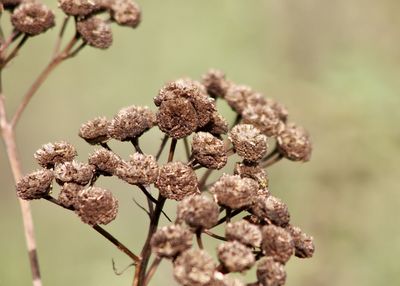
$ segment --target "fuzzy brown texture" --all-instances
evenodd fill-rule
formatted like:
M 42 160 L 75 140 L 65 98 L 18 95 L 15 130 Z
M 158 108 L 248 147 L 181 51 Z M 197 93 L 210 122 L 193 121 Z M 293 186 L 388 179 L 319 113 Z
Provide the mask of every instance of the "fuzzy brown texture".
M 236 222 L 226 224 L 225 233 L 226 238 L 230 241 L 237 241 L 247 246 L 254 247 L 260 247 L 262 239 L 261 231 L 259 227 L 245 220 L 241 220 Z
M 159 171 L 159 167 L 153 155 L 145 155 L 137 152 L 130 156 L 129 162 L 124 162 L 117 167 L 116 171 L 116 175 L 121 179 L 125 181 L 130 184 L 136 185 L 137 184 L 147 185 L 155 183 L 157 179 Z
M 270 106 L 275 112 L 278 116 L 283 122 L 286 122 L 287 119 L 289 114 L 288 111 L 284 105 L 270 98 L 267 98 L 266 101 L 266 105 Z
M 92 145 L 106 142 L 109 138 L 108 130 L 109 122 L 106 117 L 97 117 L 93 119 L 88 121 L 81 125 L 79 132 L 79 136 Z
M 267 137 L 260 132 L 257 128 L 252 125 L 248 124 L 238 124 L 232 128 L 229 134 L 229 139 L 232 143 L 237 154 L 246 160 L 252 162 L 256 162 L 263 158 L 267 151 Z
M 121 158 L 113 152 L 103 148 L 100 149 L 96 150 L 93 154 L 89 155 L 88 162 L 96 168 L 96 171 L 103 175 L 111 175 L 115 174 L 116 170 L 119 166 L 123 162 Z
M 232 209 L 238 209 L 250 206 L 253 202 L 258 190 L 258 186 L 257 182 L 251 179 L 247 178 L 242 178 L 237 175 L 231 175 L 225 174 L 210 188 L 210 192 L 213 193 L 217 201 L 220 205 L 228 207 Z
M 213 276 L 212 280 L 207 284 L 204 286 L 245 286 L 245 284 L 238 279 L 233 279 L 225 275 L 220 272 L 216 271 Z
M 80 191 L 77 198 L 76 205 L 77 209 L 75 211 L 82 221 L 90 225 L 103 224 L 108 224 L 116 218 L 118 211 L 118 203 L 117 199 L 113 197 L 111 191 L 107 190 L 97 187 L 90 187 Z
M 181 253 L 190 248 L 191 248 L 192 244 L 193 235 L 190 231 L 179 225 L 169 225 L 161 228 L 152 236 L 151 243 L 152 250 L 157 256 L 161 257 L 170 258 L 174 258 Z
M 95 48 L 103 49 L 107 49 L 111 46 L 113 41 L 113 37 L 111 27 L 106 21 L 99 17 L 93 16 L 88 18 L 78 21 L 76 25 L 78 31 L 84 41 L 89 45 Z
M 160 191 L 161 195 L 166 198 L 175 200 L 179 201 L 186 197 L 199 192 L 198 187 L 198 181 L 195 173 L 192 168 L 181 162 L 177 162 L 168 163 L 160 168 L 159 175 L 157 180 L 155 184 Z
M 98 1 L 96 0 L 59 0 L 59 6 L 63 11 L 65 14 L 73 16 L 84 16 L 88 15 L 93 12 L 97 9 L 99 8 Z
M 262 105 L 266 104 L 266 100 L 262 94 L 256 92 L 249 87 L 250 86 L 242 85 L 231 84 L 227 90 L 224 98 L 232 109 L 239 114 L 242 114 L 245 109 L 250 105 Z
M 314 240 L 312 236 L 310 236 L 302 231 L 299 227 L 297 227 L 289 225 L 286 229 L 291 235 L 293 239 L 295 247 L 295 256 L 299 257 L 300 258 L 310 258 L 314 255 L 315 248 L 313 240 Z
M 268 136 L 276 136 L 284 130 L 284 124 L 279 117 L 276 111 L 273 110 L 270 106 L 266 105 L 249 105 L 242 113 L 243 118 L 242 122 L 246 124 L 252 124 L 257 128 L 264 134 Z
M 229 81 L 225 79 L 225 75 L 222 71 L 214 69 L 210 69 L 202 78 L 202 83 L 205 87 L 209 95 L 213 97 L 224 97 L 230 85 Z
M 19 198 L 26 200 L 40 199 L 46 195 L 50 192 L 52 182 L 54 178 L 54 173 L 50 170 L 42 169 L 31 173 L 24 176 L 17 182 L 16 187 L 16 191 Z
M 81 185 L 74 183 L 65 183 L 61 188 L 60 192 L 58 196 L 58 202 L 65 207 L 69 208 L 71 207 L 76 208 L 77 204 L 77 199 L 79 192 L 85 188 Z
M 194 196 L 187 197 L 180 202 L 177 207 L 177 222 L 184 222 L 190 227 L 196 229 L 203 228 L 207 229 L 213 227 L 217 223 L 219 214 L 219 208 L 217 203 L 210 198 L 204 195 L 196 195 Z
M 252 179 L 258 182 L 259 186 L 258 195 L 264 195 L 268 196 L 269 195 L 268 186 L 269 182 L 267 172 L 256 164 L 252 164 L 248 162 L 243 162 L 245 163 L 237 163 L 235 164 L 234 173 L 235 175 L 239 175 L 243 178 L 247 177 Z
M 266 256 L 270 256 L 276 261 L 285 264 L 290 258 L 294 252 L 294 242 L 292 237 L 289 232 L 282 228 L 274 225 L 270 225 L 262 227 L 262 235 L 263 237 L 261 247 L 264 252 Z
M 242 272 L 249 269 L 253 266 L 255 262 L 255 258 L 253 254 L 251 249 L 237 241 L 229 241 L 231 242 L 226 242 L 219 245 L 217 249 L 217 253 L 219 260 L 229 272 Z
M 228 124 L 225 118 L 217 112 L 214 112 L 211 119 L 210 118 L 210 122 L 203 127 L 198 130 L 199 131 L 209 132 L 210 133 L 216 136 L 218 136 L 222 134 L 226 134 L 228 132 L 229 128 Z
M 126 27 L 136 28 L 140 24 L 141 18 L 141 12 L 140 8 L 136 2 L 132 0 L 111 0 L 110 6 L 111 14 L 112 19 L 118 24 L 122 26 L 128 26 Z
M 64 141 L 60 141 L 53 143 L 48 143 L 44 145 L 39 149 L 35 152 L 34 156 L 40 166 L 47 168 L 53 168 L 55 164 L 60 163 L 68 162 L 73 160 L 77 156 L 77 152 L 74 146 Z
M 61 185 L 64 183 L 72 182 L 80 185 L 84 185 L 88 184 L 91 180 L 93 176 L 96 168 L 92 165 L 75 161 L 70 162 L 66 162 L 56 165 L 54 171 L 55 177 L 57 182 Z
M 267 196 L 260 195 L 256 198 L 251 208 L 252 213 L 262 220 L 270 222 L 278 226 L 284 226 L 288 225 L 290 220 L 290 216 L 287 205 L 278 198 L 271 195 Z
M 140 136 L 154 126 L 156 122 L 156 118 L 154 113 L 147 107 L 137 106 L 132 105 L 128 107 L 121 109 L 114 117 L 111 121 L 109 127 L 109 135 L 113 138 L 122 141 L 127 141 L 131 140 Z
M 193 136 L 192 145 L 192 154 L 194 159 L 201 165 L 207 168 L 212 169 L 219 169 L 223 168 L 226 164 L 228 159 L 223 141 L 213 136 L 212 134 L 204 132 L 198 132 Z
M 40 34 L 46 31 L 55 25 L 55 18 L 54 14 L 48 7 L 43 4 L 33 1 L 27 1 L 19 5 L 13 12 L 11 18 L 11 22 L 14 28 L 19 31 L 28 35 L 33 36 Z
M 181 285 L 186 286 L 202 286 L 206 285 L 211 282 L 214 272 L 216 266 L 212 258 L 208 253 L 203 250 L 191 249 L 184 252 L 174 261 L 174 265 L 173 272 L 175 278 Z
M 283 286 L 286 281 L 286 272 L 283 265 L 281 263 L 277 262 L 271 257 L 264 257 L 258 262 L 257 269 L 257 277 L 262 286 Z
M 280 153 L 285 157 L 290 160 L 295 161 L 301 161 L 305 162 L 310 160 L 311 155 L 312 151 L 312 145 L 310 140 L 309 135 L 305 129 L 294 124 L 290 122 L 285 128 L 279 135 L 277 138 L 277 142 Z

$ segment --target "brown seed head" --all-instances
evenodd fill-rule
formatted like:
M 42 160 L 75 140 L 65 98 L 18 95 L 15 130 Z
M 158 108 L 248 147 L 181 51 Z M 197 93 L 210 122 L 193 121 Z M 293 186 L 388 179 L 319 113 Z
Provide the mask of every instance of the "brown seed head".
M 259 186 L 258 194 L 260 195 L 264 195 L 268 196 L 269 194 L 268 187 L 268 183 L 269 183 L 267 174 L 265 170 L 260 167 L 256 164 L 252 164 L 248 162 L 243 162 L 245 163 L 236 163 L 235 167 L 234 172 L 235 175 L 239 175 L 243 178 L 250 178 L 258 182 Z
M 271 257 L 263 257 L 259 262 L 257 268 L 257 277 L 262 286 L 283 286 L 286 281 L 286 272 L 283 265 L 281 263 L 277 262 Z
M 229 241 L 231 242 L 226 242 L 219 245 L 217 249 L 218 257 L 220 261 L 229 272 L 242 272 L 249 269 L 253 266 L 255 262 L 255 258 L 253 254 L 251 249 L 237 241 Z
M 266 101 L 266 105 L 270 106 L 276 113 L 277 114 L 281 121 L 286 122 L 288 115 L 288 111 L 284 105 L 270 98 L 267 98 Z
M 210 122 L 203 127 L 198 130 L 199 131 L 209 132 L 215 136 L 218 136 L 222 134 L 226 134 L 228 131 L 228 124 L 226 120 L 217 112 L 214 112 L 210 121 Z
M 54 177 L 52 170 L 42 169 L 31 173 L 24 176 L 17 182 L 16 189 L 17 194 L 19 198 L 26 200 L 40 199 L 48 194 L 51 188 L 52 181 Z
M 109 133 L 112 138 L 122 141 L 127 141 L 131 140 L 140 136 L 154 126 L 156 122 L 155 114 L 147 107 L 135 106 L 134 105 L 122 109 L 116 114 L 110 123 L 109 128 Z
M 89 143 L 90 144 L 97 144 L 101 143 L 106 142 L 109 138 L 108 130 L 109 122 L 106 117 L 97 117 L 93 119 L 92 119 L 81 125 L 81 127 L 79 131 L 79 136 Z
M 188 196 L 198 193 L 198 183 L 196 175 L 192 168 L 181 162 L 177 162 L 168 163 L 160 168 L 159 175 L 157 180 L 155 184 L 160 191 L 161 195 L 167 198 L 179 201 Z
M 271 195 L 267 196 L 261 195 L 256 198 L 251 208 L 253 214 L 257 216 L 259 219 L 269 221 L 278 226 L 284 227 L 288 224 L 290 220 L 290 216 L 287 205 L 278 198 Z
M 210 188 L 210 192 L 213 193 L 218 203 L 219 204 L 228 207 L 232 209 L 238 209 L 249 206 L 253 203 L 254 197 L 256 195 L 258 188 L 257 182 L 251 179 L 247 178 L 242 178 L 237 175 L 229 175 L 225 174 Z
M 136 28 L 139 24 L 141 20 L 141 12 L 140 8 L 136 2 L 131 0 L 111 0 L 111 6 L 110 4 L 111 12 L 111 16 L 114 21 L 118 24 L 122 26 L 126 26 Z
M 238 155 L 244 158 L 245 160 L 253 162 L 259 161 L 266 154 L 267 150 L 267 137 L 261 133 L 257 128 L 252 125 L 248 124 L 238 124 L 232 128 L 229 134 L 229 139 L 232 143 Z
M 48 7 L 43 4 L 33 1 L 26 1 L 19 5 L 13 12 L 11 19 L 12 24 L 15 29 L 23 33 L 25 33 L 31 36 L 34 36 L 44 32 L 55 25 L 54 14 Z
M 273 110 L 270 106 L 266 105 L 249 105 L 243 112 L 242 117 L 243 115 L 243 123 L 247 124 L 251 124 L 258 128 L 262 133 L 268 136 L 277 136 L 281 132 L 282 132 L 284 128 L 284 124 L 279 117 L 279 114 Z
M 173 258 L 188 249 L 192 246 L 192 241 L 193 235 L 190 231 L 179 225 L 170 225 L 161 228 L 155 232 L 152 238 L 150 243 L 153 251 L 157 256 L 162 257 L 169 258 Z
M 131 156 L 129 162 L 124 162 L 117 167 L 116 171 L 116 175 L 121 179 L 129 183 L 134 185 L 139 184 L 146 185 L 153 184 L 157 179 L 159 171 L 158 165 L 155 159 L 152 155 L 145 155 L 137 152 Z
M 245 284 L 238 279 L 232 279 L 226 275 L 225 275 L 220 272 L 216 271 L 210 283 L 209 283 L 204 286 L 244 286 Z
M 76 26 L 79 33 L 84 41 L 94 48 L 105 49 L 109 48 L 112 45 L 113 39 L 111 27 L 106 21 L 101 18 L 94 16 L 78 21 Z
M 118 210 L 118 203 L 117 199 L 113 197 L 111 191 L 107 190 L 97 187 L 90 187 L 80 191 L 77 198 L 76 205 L 77 209 L 75 211 L 82 221 L 90 225 L 103 224 L 108 224 L 116 218 Z
M 292 123 L 287 125 L 286 125 L 285 129 L 281 132 L 277 138 L 278 148 L 279 146 L 279 152 L 288 159 L 294 161 L 302 161 L 304 162 L 309 161 L 312 151 L 312 147 L 310 139 L 308 134 L 306 130 Z
M 245 109 L 250 105 L 257 105 L 261 106 L 265 104 L 266 101 L 263 95 L 254 91 L 249 87 L 245 85 L 241 85 L 231 84 L 227 90 L 225 97 L 225 99 L 232 109 L 238 113 L 238 114 L 242 114 Z
M 227 157 L 225 147 L 223 141 L 213 136 L 212 134 L 204 132 L 198 132 L 193 136 L 192 147 L 192 152 L 193 156 L 199 164 L 207 168 L 214 169 L 221 169 L 226 165 L 227 161 Z
M 61 185 L 65 183 L 72 182 L 81 185 L 85 185 L 89 183 L 94 175 L 95 167 L 92 165 L 75 161 L 70 162 L 66 162 L 62 163 L 56 165 L 54 171 L 55 177 L 57 182 Z
M 65 207 L 70 208 L 70 207 L 75 208 L 77 203 L 77 198 L 80 191 L 83 190 L 84 186 L 74 183 L 65 183 L 61 188 L 61 190 L 58 196 L 58 202 Z
M 217 204 L 210 198 L 206 196 L 202 195 L 196 195 L 194 196 L 186 197 L 178 204 L 177 209 L 177 222 L 184 222 L 190 227 L 196 229 L 202 228 L 207 229 L 213 227 L 217 223 L 219 214 L 219 208 Z
M 261 231 L 259 227 L 245 220 L 241 220 L 233 223 L 228 223 L 225 230 L 226 238 L 230 241 L 237 241 L 245 245 L 252 247 L 260 247 L 261 242 L 262 238 Z
M 115 174 L 117 168 L 121 163 L 122 165 L 122 159 L 117 155 L 111 151 L 108 150 L 104 148 L 95 151 L 93 154 L 89 155 L 88 161 L 89 163 L 90 164 L 95 166 L 97 172 L 101 173 L 103 175 L 109 176 Z
M 222 71 L 214 69 L 210 69 L 202 78 L 202 82 L 206 89 L 209 95 L 213 97 L 224 97 L 230 84 L 229 81 L 226 80 L 225 75 Z
M 290 258 L 294 252 L 294 243 L 292 238 L 289 232 L 282 228 L 274 225 L 267 225 L 262 228 L 262 234 L 263 238 L 261 247 L 264 252 L 266 256 L 270 256 L 276 261 L 285 264 Z
M 65 14 L 73 16 L 86 16 L 93 12 L 97 9 L 99 8 L 98 1 L 96 0 L 59 0 L 59 6 L 63 11 Z
M 215 269 L 215 264 L 212 258 L 208 253 L 203 250 L 193 249 L 189 249 L 181 254 L 174 262 L 174 266 L 173 273 L 175 278 L 181 285 L 186 286 L 202 286 L 206 285 L 212 280 Z
M 38 162 L 40 166 L 47 168 L 53 168 L 56 163 L 61 163 L 68 162 L 73 160 L 77 154 L 75 147 L 68 143 L 64 141 L 61 141 L 53 143 L 48 143 L 44 145 L 38 150 L 35 152 L 34 157 Z
M 308 235 L 305 233 L 298 227 L 293 226 L 289 225 L 286 229 L 291 235 L 293 237 L 295 248 L 295 256 L 299 257 L 300 258 L 310 258 L 312 257 L 315 250 L 314 242 L 313 241 L 313 237 Z

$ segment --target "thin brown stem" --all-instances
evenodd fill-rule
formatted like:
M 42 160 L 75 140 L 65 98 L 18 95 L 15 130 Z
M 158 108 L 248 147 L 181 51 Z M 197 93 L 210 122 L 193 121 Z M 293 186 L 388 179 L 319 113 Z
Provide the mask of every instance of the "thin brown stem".
M 20 41 L 11 52 L 4 60 L 1 64 L 3 69 L 13 58 L 15 58 L 16 57 L 18 53 L 21 48 L 25 43 L 28 39 L 30 37 L 26 34 L 25 33 L 23 37 Z
M 1 46 L 0 49 L 0 54 L 2 58 L 3 56 L 4 51 L 6 51 L 11 44 L 22 35 L 22 33 L 18 31 L 14 30 L 6 40 Z
M 228 216 L 226 215 L 218 221 L 212 228 L 214 228 L 224 223 L 228 220 Z M 244 210 L 239 209 L 232 211 L 230 214 L 229 219 L 230 219 L 241 213 Z
M 158 256 L 156 256 L 147 273 L 145 279 L 144 286 L 146 286 L 148 285 L 150 281 L 157 269 L 159 265 L 162 260 L 162 258 Z
M 196 231 L 196 240 L 198 245 L 200 249 L 204 249 L 204 246 L 202 240 L 201 233 L 202 235 L 202 230 L 200 229 Z
M 143 154 L 143 152 L 140 147 L 139 143 L 139 139 L 140 138 L 136 137 L 135 138 L 131 140 L 131 142 L 134 147 L 136 151 L 137 152 L 141 154 Z
M 203 230 L 203 232 L 211 237 L 212 237 L 219 240 L 226 241 L 228 240 L 225 237 L 221 236 L 218 235 L 208 230 Z
M 70 16 L 65 16 L 65 17 L 58 36 L 54 47 L 53 58 L 59 53 L 62 41 L 67 25 L 70 18 Z
M 278 153 L 276 156 L 272 157 L 267 161 L 264 162 L 260 164 L 260 167 L 265 168 L 269 167 L 274 164 L 280 161 L 283 157 L 283 155 Z
M 164 136 L 161 143 L 160 147 L 157 153 L 156 154 L 156 161 L 158 161 L 164 149 L 169 138 L 167 135 L 164 135 Z
M 174 155 L 176 147 L 177 141 L 177 139 L 173 138 L 171 142 L 170 149 L 168 157 L 168 162 L 172 162 L 173 160 Z
M 207 180 L 212 173 L 213 171 L 213 169 L 207 169 L 205 173 L 203 175 L 199 182 L 198 186 L 200 191 L 204 191 L 204 188 L 206 184 Z
M 183 141 L 184 141 L 184 144 L 186 156 L 188 161 L 191 160 L 191 156 L 190 147 L 187 137 L 185 137 Z

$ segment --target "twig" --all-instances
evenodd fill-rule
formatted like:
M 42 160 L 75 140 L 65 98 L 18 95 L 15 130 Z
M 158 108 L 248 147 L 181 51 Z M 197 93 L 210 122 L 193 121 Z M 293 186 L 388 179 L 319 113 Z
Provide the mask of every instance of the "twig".
M 168 162 L 172 162 L 173 160 L 174 155 L 176 147 L 177 141 L 177 139 L 173 138 L 171 142 L 170 149 L 168 157 Z
M 228 240 L 225 237 L 217 235 L 217 234 L 210 232 L 212 231 L 207 230 L 203 230 L 203 232 L 211 237 L 212 237 L 219 240 L 226 241 Z
M 114 259 L 112 259 L 112 265 L 114 273 L 119 276 L 123 274 L 126 270 L 133 266 L 135 266 L 135 264 L 133 263 L 130 264 L 120 271 L 117 270 Z
M 147 273 L 145 279 L 144 286 L 147 286 L 149 283 L 152 277 L 156 271 L 162 259 L 161 257 L 157 256 L 156 256 Z
M 204 248 L 201 235 L 202 234 L 202 230 L 200 229 L 199 228 L 196 232 L 196 240 L 198 245 L 200 249 L 204 249 Z
M 227 221 L 228 220 L 228 216 L 226 215 L 218 221 L 212 228 L 214 228 Z M 229 216 L 230 219 L 241 213 L 244 210 L 240 209 L 238 209 L 233 211 L 232 211 Z
M 59 53 L 62 40 L 64 34 L 69 20 L 70 18 L 71 17 L 67 15 L 64 19 L 58 36 L 56 41 L 53 54 L 53 59 Z
M 152 203 L 156 204 L 158 203 L 157 199 L 155 199 L 145 187 L 145 186 L 138 184 L 137 186 L 139 187 L 146 196 Z M 163 211 L 162 210 L 162 214 L 166 217 L 169 222 L 171 222 L 171 220 L 167 214 Z
M 261 169 L 262 168 L 266 168 L 280 161 L 283 157 L 283 155 L 282 154 L 278 154 L 274 157 L 270 158 L 271 159 L 260 164 Z
M 167 135 L 164 135 L 164 136 L 161 143 L 160 147 L 157 153 L 156 154 L 156 161 L 158 161 L 164 149 L 169 138 Z
M 190 148 L 189 143 L 187 137 L 185 137 L 184 140 L 185 153 L 186 153 L 187 160 L 191 160 Z
M 143 152 L 140 147 L 139 143 L 139 139 L 140 138 L 136 137 L 135 138 L 131 140 L 131 142 L 134 147 L 136 151 L 137 152 L 141 154 L 143 154 Z
M 4 68 L 17 54 L 20 49 L 25 43 L 28 39 L 30 37 L 26 34 L 25 33 L 23 37 L 20 41 L 15 47 L 12 51 L 4 60 L 1 64 L 3 66 L 0 68 Z
M 205 185 L 207 181 L 207 180 L 212 173 L 213 171 L 213 169 L 207 169 L 200 180 L 198 186 L 199 186 L 199 190 L 202 191 L 203 191 Z
M 141 209 L 150 217 L 148 218 L 151 218 L 151 214 L 150 211 L 149 211 L 144 207 L 137 202 L 135 198 L 132 198 L 133 202 Z
M 0 55 L 3 56 L 3 52 L 6 51 L 9 46 L 17 39 L 22 35 L 22 33 L 18 31 L 14 30 L 11 34 L 1 46 L 0 49 Z

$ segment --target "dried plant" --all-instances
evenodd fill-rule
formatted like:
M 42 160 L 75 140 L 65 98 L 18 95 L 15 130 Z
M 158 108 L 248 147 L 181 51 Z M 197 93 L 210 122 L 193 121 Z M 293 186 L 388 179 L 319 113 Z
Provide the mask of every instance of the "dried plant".
M 0 106 L 2 132 L 16 181 L 16 190 L 23 206 L 29 206 L 25 200 L 42 199 L 74 212 L 80 219 L 116 246 L 131 259 L 135 269 L 132 285 L 140 286 L 149 284 L 162 259 L 172 261 L 174 278 L 181 285 L 189 286 L 250 285 L 277 286 L 285 284 L 286 276 L 284 266 L 293 255 L 302 258 L 312 257 L 314 250 L 313 238 L 291 223 L 287 205 L 272 194 L 268 186 L 267 168 L 283 159 L 304 162 L 309 161 L 312 147 L 308 133 L 301 127 L 288 121 L 288 112 L 284 106 L 247 86 L 237 84 L 227 79 L 222 71 L 211 70 L 204 75 L 201 81 L 183 78 L 167 83 L 154 99 L 156 110 L 134 105 L 123 108 L 111 119 L 99 116 L 81 125 L 79 136 L 91 145 L 97 146 L 86 162 L 75 161 L 77 152 L 74 146 L 64 141 L 45 144 L 34 155 L 40 169 L 21 177 L 14 133 L 16 124 L 30 99 L 50 72 L 61 62 L 74 56 L 87 44 L 97 48 L 108 48 L 112 40 L 109 21 L 136 28 L 140 19 L 140 11 L 137 5 L 129 0 L 90 1 L 59 0 L 60 8 L 68 15 L 61 28 L 54 58 L 29 90 L 11 121 L 6 118 L 3 94 Z M 145 209 L 150 219 L 147 237 L 139 254 L 128 248 L 102 227 L 117 218 L 118 202 L 111 191 L 100 187 L 97 179 L 101 176 L 114 177 L 138 188 L 149 202 Z M 1 43 L 2 68 L 14 57 L 27 39 L 43 32 L 54 25 L 54 16 L 49 9 L 35 1 L 2 1 L 4 8 L 12 11 L 11 20 L 15 29 L 9 39 Z M 148 130 L 158 127 L 163 134 L 158 152 L 152 156 L 139 143 Z M 133 152 L 129 158 L 124 158 L 114 152 L 107 143 L 112 140 L 132 144 Z M 69 17 L 75 18 L 76 34 L 61 52 L 59 48 Z M 237 115 L 235 120 L 230 126 L 217 109 L 216 101 L 225 101 Z M 215 250 L 218 262 L 213 259 L 202 239 L 204 235 L 222 241 Z M 255 268 L 257 282 L 244 282 L 232 277 L 231 273 L 243 273 Z M 185 162 L 174 160 L 178 141 L 185 146 L 187 158 Z M 178 201 L 176 215 L 166 214 L 163 209 L 167 200 Z M 34 273 L 35 285 L 41 285 L 36 258 L 33 254 L 31 263 Z M 8 47 L 19 38 L 23 37 L 11 53 L 6 55 Z M 163 215 L 170 221 L 169 225 L 159 228 L 159 221 Z M 210 183 L 210 174 L 219 171 L 219 179 Z M 169 151 L 164 162 L 160 159 L 169 141 Z M 24 208 L 24 218 L 29 220 L 29 209 Z M 224 226 L 224 233 L 218 233 L 217 226 Z M 98 15 L 109 15 L 109 20 L 103 20 Z M 28 241 L 34 242 L 34 238 L 28 235 Z M 152 196 L 158 191 L 157 197 Z

